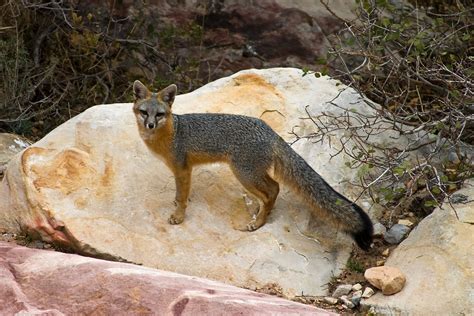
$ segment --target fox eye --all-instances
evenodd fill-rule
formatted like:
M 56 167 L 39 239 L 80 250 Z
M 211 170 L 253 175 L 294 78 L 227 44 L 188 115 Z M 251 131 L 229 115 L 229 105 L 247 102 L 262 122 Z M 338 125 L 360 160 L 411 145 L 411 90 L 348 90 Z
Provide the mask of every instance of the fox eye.
M 158 113 L 157 112 L 156 117 L 160 117 L 164 116 L 165 113 Z
M 146 110 L 139 110 L 140 114 L 143 116 L 148 116 L 148 114 Z

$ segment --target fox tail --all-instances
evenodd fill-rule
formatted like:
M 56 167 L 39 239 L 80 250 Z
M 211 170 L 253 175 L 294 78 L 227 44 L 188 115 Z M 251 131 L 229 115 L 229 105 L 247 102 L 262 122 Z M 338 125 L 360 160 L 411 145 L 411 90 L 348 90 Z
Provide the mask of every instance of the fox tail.
M 352 202 L 332 188 L 317 172 L 312 169 L 304 159 L 300 156 L 282 139 L 276 145 L 275 151 L 276 155 L 275 164 L 275 170 L 276 176 L 291 187 L 305 199 L 310 205 L 315 215 L 325 216 L 341 226 L 345 232 L 351 235 L 359 247 L 364 250 L 368 250 L 372 242 L 373 226 L 369 216 L 356 204 Z

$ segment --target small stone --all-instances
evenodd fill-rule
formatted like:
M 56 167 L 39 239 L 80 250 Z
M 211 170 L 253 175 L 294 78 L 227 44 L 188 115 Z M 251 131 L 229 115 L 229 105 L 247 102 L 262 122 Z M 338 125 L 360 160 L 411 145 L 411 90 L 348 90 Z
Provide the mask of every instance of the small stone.
M 404 275 L 398 268 L 386 266 L 381 267 L 375 267 L 365 270 L 364 276 L 372 285 L 381 290 L 384 295 L 391 295 L 401 291 L 405 284 L 406 280 Z
M 362 296 L 362 290 L 358 290 L 358 291 L 353 292 L 352 297 Z
M 348 297 L 344 295 L 339 298 L 339 299 L 343 304 L 344 305 L 350 309 L 354 308 L 355 306 L 356 305 L 352 303 L 352 301 L 347 298 Z
M 363 291 L 359 290 L 355 292 L 354 292 L 351 298 L 351 302 L 356 306 L 358 306 L 360 303 L 362 296 L 362 292 Z
M 398 224 L 394 224 L 384 235 L 384 238 L 388 243 L 393 244 L 399 244 L 403 239 L 408 232 L 409 232 L 410 228 L 405 225 Z
M 331 305 L 335 305 L 338 301 L 338 299 L 333 297 L 324 297 L 324 302 L 325 302 Z
M 454 164 L 459 164 L 461 162 L 457 154 L 453 151 L 452 151 L 448 153 L 448 158 L 449 162 L 453 163 Z
M 362 289 L 362 285 L 359 283 L 355 284 L 352 286 L 352 291 L 358 291 Z
M 398 221 L 398 224 L 404 225 L 408 227 L 410 227 L 414 225 L 414 223 L 407 219 L 402 219 Z
M 408 216 L 410 217 L 414 217 L 415 216 L 414 212 L 408 212 Z
M 376 262 L 376 266 L 383 266 L 385 264 L 385 260 L 377 260 Z
M 374 295 L 375 291 L 371 288 L 370 287 L 366 287 L 362 295 L 362 298 L 368 298 Z
M 34 240 L 34 241 L 30 243 L 30 247 L 38 249 L 44 249 L 45 243 L 39 240 Z
M 341 296 L 346 295 L 351 291 L 352 287 L 352 285 L 350 284 L 342 284 L 344 285 L 339 285 L 334 292 L 333 291 L 332 297 L 336 298 L 340 298 Z
M 389 256 L 390 250 L 388 247 L 387 249 L 386 249 L 382 252 L 382 256 L 387 257 Z
M 386 232 L 387 231 L 386 227 L 382 224 L 378 222 L 373 225 L 374 232 L 373 233 L 374 238 L 375 237 L 379 237 L 383 236 Z

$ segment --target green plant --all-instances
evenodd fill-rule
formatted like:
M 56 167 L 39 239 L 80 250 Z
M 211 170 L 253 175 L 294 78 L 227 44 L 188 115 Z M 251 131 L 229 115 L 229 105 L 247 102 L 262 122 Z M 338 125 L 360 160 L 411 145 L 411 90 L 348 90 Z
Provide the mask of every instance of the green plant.
M 346 264 L 346 268 L 350 271 L 359 273 L 363 273 L 365 270 L 364 266 L 354 258 L 349 258 Z
M 0 131 L 11 131 L 32 137 L 41 137 L 51 129 L 94 104 L 132 101 L 130 86 L 134 80 L 139 79 L 159 89 L 170 83 L 178 83 L 181 92 L 185 92 L 203 84 L 205 79 L 200 73 L 201 56 L 195 53 L 191 59 L 179 55 L 182 47 L 200 47 L 204 29 L 194 21 L 176 25 L 162 21 L 156 10 L 150 10 L 142 4 L 136 3 L 126 19 L 117 19 L 115 15 L 115 2 L 83 5 L 75 1 L 19 1 L 9 0 L 0 5 L 0 19 L 2 23 L 0 30 L 0 97 Z
M 332 49 L 327 59 L 331 75 L 341 80 L 380 105 L 376 105 L 366 99 L 367 104 L 376 110 L 377 115 L 368 115 L 349 109 L 340 115 L 323 114 L 326 120 L 313 119 L 320 132 L 312 136 L 322 140 L 334 130 L 344 130 L 351 140 L 351 147 L 341 140 L 341 150 L 353 159 L 345 164 L 350 168 L 357 168 L 361 181 L 360 186 L 372 196 L 375 202 L 392 206 L 403 206 L 403 201 L 416 193 L 425 192 L 425 207 L 436 207 L 468 178 L 473 176 L 472 146 L 474 142 L 474 83 L 473 78 L 474 12 L 465 1 L 425 1 L 426 7 L 417 6 L 420 1 L 414 1 L 410 4 L 385 0 L 358 0 L 357 21 L 344 21 L 348 27 L 331 37 Z M 398 131 L 399 136 L 409 140 L 408 145 L 392 145 L 376 146 L 368 141 L 369 137 L 390 130 Z M 426 153 L 414 161 L 413 155 L 414 151 Z M 355 126 L 363 126 L 363 133 Z M 337 107 L 337 100 L 333 100 L 332 104 Z

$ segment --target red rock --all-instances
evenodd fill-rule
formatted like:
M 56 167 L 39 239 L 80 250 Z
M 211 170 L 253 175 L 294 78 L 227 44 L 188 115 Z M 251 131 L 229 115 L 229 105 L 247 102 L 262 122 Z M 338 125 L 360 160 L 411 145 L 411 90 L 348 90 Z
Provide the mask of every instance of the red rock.
M 206 5 L 197 5 L 192 1 L 180 1 L 150 0 L 145 8 L 141 9 L 132 0 L 115 1 L 112 7 L 109 1 L 83 0 L 80 7 L 85 8 L 86 12 L 105 11 L 110 10 L 118 19 L 129 17 L 140 9 L 140 18 L 149 21 L 158 20 L 155 32 L 169 32 L 169 27 L 174 26 L 178 32 L 184 31 L 188 35 L 194 36 L 187 26 L 201 26 L 203 38 L 195 43 L 180 38 L 176 38 L 176 52 L 182 60 L 197 59 L 194 57 L 204 55 L 199 65 L 200 78 L 204 81 L 209 79 L 214 80 L 244 69 L 257 68 L 306 66 L 313 69 L 319 56 L 325 56 L 330 46 L 326 35 L 334 33 L 343 27 L 341 21 L 335 17 L 318 1 L 261 0 L 257 1 L 214 1 Z M 328 5 L 336 15 L 351 21 L 355 17 L 353 11 L 356 7 L 354 1 L 344 0 L 331 0 Z M 252 57 L 242 53 L 246 44 L 251 44 L 258 56 Z M 169 66 L 157 64 L 157 67 L 164 67 L 158 71 L 166 73 Z M 136 71 L 129 71 L 132 76 Z
M 216 315 L 220 314 L 235 315 L 336 315 L 314 307 L 204 279 L 176 274 L 130 264 L 113 262 L 57 252 L 26 248 L 10 243 L 0 242 L 0 315 L 7 315 L 19 313 L 29 313 L 55 315 L 90 314 L 113 315 L 148 315 L 152 314 L 165 315 Z

